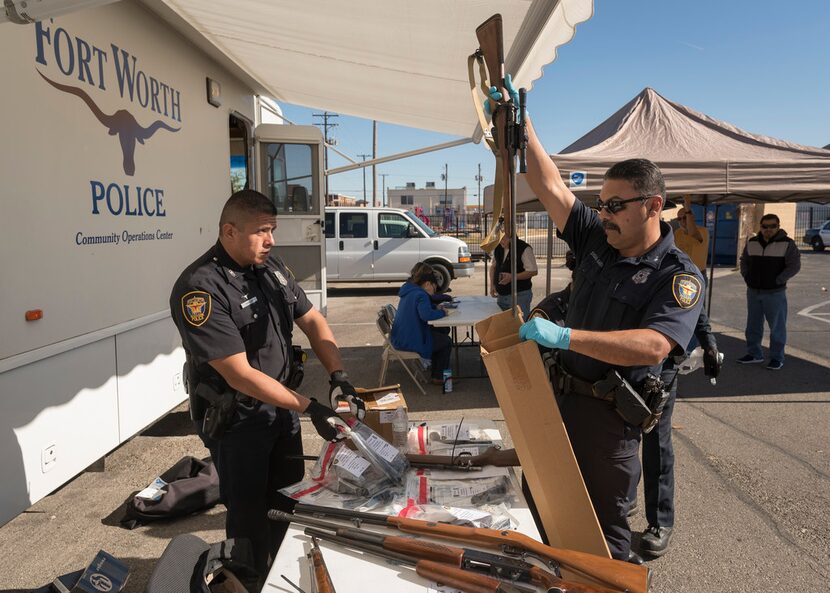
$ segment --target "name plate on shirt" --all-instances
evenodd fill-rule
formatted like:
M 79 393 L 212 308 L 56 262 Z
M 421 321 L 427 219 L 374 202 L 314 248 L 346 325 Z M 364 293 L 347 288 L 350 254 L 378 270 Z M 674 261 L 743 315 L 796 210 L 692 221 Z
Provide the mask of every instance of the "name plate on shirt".
M 245 308 L 257 302 L 257 297 L 255 296 L 241 303 L 241 308 Z

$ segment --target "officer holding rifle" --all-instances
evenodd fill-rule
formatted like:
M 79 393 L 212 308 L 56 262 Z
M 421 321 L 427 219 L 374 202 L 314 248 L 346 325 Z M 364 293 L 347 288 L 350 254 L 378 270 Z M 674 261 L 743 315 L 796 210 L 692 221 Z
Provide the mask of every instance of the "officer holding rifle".
M 612 557 L 639 563 L 643 561 L 630 550 L 631 533 L 627 518 L 630 491 L 641 475 L 638 448 L 642 430 L 649 430 L 657 421 L 670 387 L 661 381 L 662 366 L 668 355 L 682 353 L 690 339 L 702 306 L 702 280 L 696 267 L 675 245 L 669 225 L 661 221 L 660 214 L 667 196 L 660 168 L 646 159 L 633 159 L 617 163 L 608 170 L 593 210 L 578 200 L 562 180 L 560 172 L 540 142 L 528 120 L 527 181 L 575 255 L 576 264 L 565 328 L 542 318 L 531 319 L 521 327 L 520 336 L 559 351 L 552 378 L 573 449 Z M 518 95 L 507 75 L 505 87 L 518 105 Z M 498 102 L 502 97 L 494 86 L 489 95 Z
M 227 508 L 226 527 L 227 538 L 250 538 L 257 569 L 263 578 L 285 534 L 286 526 L 265 519 L 269 507 L 290 511 L 294 501 L 278 493 L 279 488 L 301 481 L 304 471 L 299 413 L 309 416 L 317 432 L 329 441 L 338 435 L 327 419 L 336 416 L 330 407 L 299 394 L 304 354 L 291 343 L 294 323 L 306 334 L 317 357 L 331 375 L 330 403 L 335 407 L 339 398 L 348 401 L 353 413 L 361 417 L 363 406 L 343 369 L 340 352 L 325 318 L 315 310 L 289 269 L 273 254 L 276 207 L 265 195 L 249 189 L 234 193 L 222 209 L 218 242 L 181 273 L 172 290 L 169 306 L 186 354 L 185 378 L 191 400 L 191 416 L 218 469 L 222 500 Z

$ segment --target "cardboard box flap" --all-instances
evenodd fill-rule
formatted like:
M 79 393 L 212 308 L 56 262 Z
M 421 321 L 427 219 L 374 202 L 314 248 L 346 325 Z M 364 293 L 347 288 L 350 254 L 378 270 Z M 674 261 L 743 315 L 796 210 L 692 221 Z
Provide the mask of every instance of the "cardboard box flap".
M 509 311 L 488 318 L 476 326 L 482 345 L 482 357 L 539 513 L 543 525 L 551 545 L 606 557 L 610 555 L 574 455 L 538 345 L 534 342 L 521 342 L 518 337 L 519 322 Z M 572 580 L 591 582 L 581 575 L 569 574 Z
M 504 311 L 504 312 L 494 315 L 483 320 L 475 325 L 475 329 L 478 334 L 482 349 L 487 352 L 494 352 L 519 343 L 519 329 L 523 322 L 520 312 L 517 317 L 514 317 L 512 311 Z

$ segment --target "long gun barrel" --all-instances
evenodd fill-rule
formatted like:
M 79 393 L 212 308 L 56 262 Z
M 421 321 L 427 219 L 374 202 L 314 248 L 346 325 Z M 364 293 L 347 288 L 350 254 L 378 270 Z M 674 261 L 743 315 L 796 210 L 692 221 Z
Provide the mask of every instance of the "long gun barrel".
M 563 568 L 581 576 L 591 583 L 632 593 L 646 593 L 648 589 L 649 568 L 586 553 L 547 546 L 526 535 L 517 532 L 460 526 L 427 521 L 323 507 L 298 503 L 293 514 L 308 517 L 331 517 L 351 520 L 358 526 L 362 523 L 388 526 L 404 532 L 457 541 L 482 547 L 509 550 L 518 549 L 555 562 Z
M 509 449 L 503 450 L 497 447 L 490 447 L 482 453 L 475 455 L 464 454 L 456 455 L 433 455 L 407 454 L 406 456 L 412 465 L 423 467 L 438 466 L 447 466 L 462 469 L 478 468 L 487 465 L 502 467 L 512 467 L 521 466 L 515 449 Z

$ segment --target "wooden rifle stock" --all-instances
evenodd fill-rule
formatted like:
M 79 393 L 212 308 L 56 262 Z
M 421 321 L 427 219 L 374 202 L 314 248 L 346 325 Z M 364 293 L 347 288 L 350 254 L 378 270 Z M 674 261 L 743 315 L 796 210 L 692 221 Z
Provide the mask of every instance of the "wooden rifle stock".
M 387 522 L 401 531 L 464 542 L 489 548 L 498 548 L 505 545 L 524 549 L 537 555 L 555 561 L 563 567 L 604 585 L 634 593 L 646 593 L 648 586 L 648 568 L 617 560 L 609 559 L 587 553 L 550 547 L 523 534 L 516 532 L 461 526 L 396 517 L 388 517 Z
M 309 553 L 308 557 L 312 565 L 314 576 L 315 585 L 314 589 L 314 593 L 336 593 L 329 573 L 316 539 L 312 536 L 312 548 Z
M 508 449 L 504 450 L 497 447 L 490 447 L 482 453 L 477 455 L 430 455 L 406 454 L 407 458 L 412 465 L 427 467 L 431 465 L 452 466 L 457 466 L 462 468 L 477 467 L 488 465 L 499 467 L 518 467 L 520 463 L 515 449 Z
M 647 567 L 586 553 L 547 546 L 526 535 L 516 532 L 461 526 L 337 509 L 299 503 L 295 507 L 294 514 L 315 517 L 336 517 L 396 528 L 404 532 L 451 540 L 493 549 L 500 549 L 504 546 L 520 549 L 555 562 L 565 569 L 578 574 L 594 583 L 632 593 L 647 593 L 649 574 Z M 269 510 L 268 517 L 275 518 L 280 513 Z
M 494 151 L 496 158 L 496 177 L 502 182 L 495 184 L 502 189 L 501 212 L 504 233 L 512 236 L 513 224 L 511 213 L 513 199 L 511 177 L 513 173 L 513 159 L 508 146 L 508 122 L 512 114 L 509 108 L 493 108 L 492 113 Z M 486 66 L 490 85 L 496 87 L 502 95 L 502 105 L 509 103 L 512 99 L 505 86 L 503 34 L 502 16 L 496 13 L 476 29 L 476 35 L 479 42 L 479 49 Z M 500 216 L 494 207 L 493 217 Z

